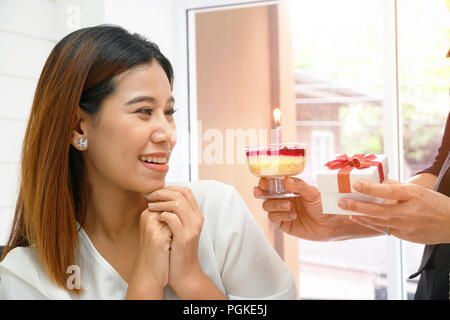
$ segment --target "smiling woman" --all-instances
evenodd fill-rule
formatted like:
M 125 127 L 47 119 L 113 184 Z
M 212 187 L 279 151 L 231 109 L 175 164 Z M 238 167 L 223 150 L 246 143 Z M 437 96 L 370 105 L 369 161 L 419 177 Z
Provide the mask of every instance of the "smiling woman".
M 176 142 L 176 128 L 174 119 L 173 74 L 171 65 L 155 44 L 117 26 L 103 25 L 78 30 L 63 38 L 52 51 L 43 69 L 36 91 L 23 145 L 20 189 L 11 233 L 0 262 L 0 299 L 217 299 L 236 298 L 269 299 L 296 299 L 295 279 L 264 235 L 234 187 L 213 181 L 166 183 L 165 179 L 172 150 Z

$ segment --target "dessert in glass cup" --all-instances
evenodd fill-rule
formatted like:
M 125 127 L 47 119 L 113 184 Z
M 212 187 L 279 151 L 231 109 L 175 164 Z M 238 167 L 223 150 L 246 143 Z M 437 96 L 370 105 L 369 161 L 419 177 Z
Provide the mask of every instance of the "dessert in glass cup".
M 302 143 L 281 143 L 277 144 L 262 145 L 245 148 L 248 166 L 251 173 L 259 177 L 264 177 L 268 179 L 269 183 L 269 190 L 263 195 L 258 198 L 264 199 L 297 197 L 298 195 L 285 190 L 282 181 L 287 176 L 294 176 L 299 174 L 304 170 L 305 164 L 305 157 L 306 145 Z

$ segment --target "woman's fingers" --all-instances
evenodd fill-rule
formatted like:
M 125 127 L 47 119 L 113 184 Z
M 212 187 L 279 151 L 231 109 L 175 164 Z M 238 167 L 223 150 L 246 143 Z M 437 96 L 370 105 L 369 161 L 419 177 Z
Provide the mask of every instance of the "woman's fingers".
M 184 203 L 180 203 L 175 201 L 166 201 L 164 202 L 159 202 L 149 203 L 148 206 L 150 210 L 158 212 L 163 212 L 165 211 L 173 213 L 178 215 L 180 220 L 181 221 L 183 225 L 188 225 L 194 220 L 190 218 L 188 214 L 183 214 L 186 210 L 186 206 Z
M 148 206 L 150 210 L 162 212 L 163 211 L 168 211 L 174 213 L 178 215 L 183 225 L 189 226 L 193 224 L 196 218 L 192 213 L 194 211 L 189 203 L 181 192 L 172 190 L 165 189 L 161 189 L 154 192 L 147 196 L 149 202 Z
M 170 186 L 166 188 L 158 190 L 149 194 L 145 196 L 148 201 L 153 202 L 157 202 L 175 200 L 183 200 L 180 198 L 184 198 L 191 207 L 193 211 L 201 216 L 203 216 L 195 198 L 191 190 L 190 189 L 176 186 Z
M 158 238 L 161 236 L 166 237 L 172 237 L 172 232 L 165 223 L 161 223 L 159 220 L 160 212 L 152 211 L 149 208 L 143 211 L 140 217 L 140 224 L 141 230 L 145 230 L 145 233 L 151 234 L 156 233 Z
M 191 190 L 190 189 L 177 186 L 168 186 L 167 189 L 179 192 L 181 193 L 190 205 L 193 210 L 199 217 L 203 217 L 203 215 L 193 194 Z
M 159 212 L 153 211 L 149 208 L 145 210 L 144 210 L 141 215 L 140 218 L 140 222 L 143 226 L 147 226 L 148 225 L 153 226 L 156 224 L 157 224 Z
M 169 201 L 177 199 L 175 197 L 176 195 L 172 191 L 165 189 L 159 189 L 149 194 L 145 195 L 145 197 L 148 201 L 153 202 Z
M 158 220 L 167 224 L 172 232 L 174 237 L 182 232 L 183 232 L 183 225 L 181 221 L 177 215 L 171 212 L 164 211 L 159 214 Z

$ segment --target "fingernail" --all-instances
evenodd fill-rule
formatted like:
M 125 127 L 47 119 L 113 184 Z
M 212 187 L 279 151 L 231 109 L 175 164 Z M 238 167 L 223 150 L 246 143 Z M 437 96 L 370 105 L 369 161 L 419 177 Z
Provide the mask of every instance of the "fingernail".
M 292 215 L 291 213 L 288 217 L 290 218 L 288 219 L 294 219 L 298 216 L 294 213 Z
M 152 208 L 153 207 L 153 203 L 148 203 L 148 208 Z
M 361 185 L 357 183 L 357 184 L 354 185 L 353 188 L 358 191 L 360 191 L 362 189 Z
M 338 202 L 338 206 L 343 209 L 347 208 L 346 207 L 346 202 L 345 200 L 341 200 Z

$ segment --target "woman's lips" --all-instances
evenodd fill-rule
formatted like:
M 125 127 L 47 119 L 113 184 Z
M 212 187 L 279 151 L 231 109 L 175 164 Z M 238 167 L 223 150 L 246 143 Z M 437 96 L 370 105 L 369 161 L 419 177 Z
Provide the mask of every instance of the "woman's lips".
M 151 170 L 159 172 L 167 172 L 169 168 L 168 164 L 167 163 L 161 164 L 145 162 L 146 161 L 139 160 L 145 167 Z

